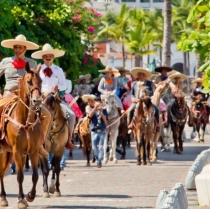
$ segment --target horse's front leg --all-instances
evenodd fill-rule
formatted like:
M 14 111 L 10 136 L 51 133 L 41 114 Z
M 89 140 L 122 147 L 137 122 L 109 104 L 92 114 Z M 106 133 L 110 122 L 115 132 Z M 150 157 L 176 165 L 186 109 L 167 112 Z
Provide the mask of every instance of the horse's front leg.
M 177 125 L 173 122 L 172 121 L 171 127 L 173 135 L 174 145 L 174 153 L 180 154 L 180 152 L 178 148 L 177 137 L 177 132 L 176 128 L 177 130 Z
M 141 161 L 140 150 L 141 142 L 140 137 L 140 133 L 139 129 L 136 128 L 134 131 L 135 133 L 136 147 L 137 162 L 137 165 L 141 165 Z
M 28 207 L 28 203 L 27 202 L 24 198 L 23 187 L 24 174 L 23 172 L 26 159 L 26 158 L 23 154 L 16 150 L 16 146 L 13 151 L 13 156 L 15 161 L 17 173 L 17 179 L 19 187 L 19 193 L 18 197 L 19 201 L 18 204 L 18 208 L 26 208 Z
M 206 126 L 206 122 L 204 120 L 201 125 L 200 132 L 200 141 L 203 142 L 204 142 L 204 138 Z
M 112 147 L 112 156 L 109 157 L 113 157 L 113 158 L 114 163 L 117 163 L 116 152 L 117 137 L 118 135 L 118 128 L 114 128 L 114 126 L 111 132 L 111 139 L 110 143 Z M 111 154 L 111 151 L 110 152 Z
M 48 190 L 48 181 L 49 171 L 48 160 L 48 156 L 39 155 L 41 156 L 39 156 L 40 160 L 40 164 L 42 172 L 43 178 L 43 192 L 42 197 L 47 198 L 51 197 L 50 196 Z
M 193 124 L 194 137 L 194 141 L 199 142 L 200 142 L 200 138 L 199 134 L 200 124 L 197 119 L 194 119 Z
M 152 154 L 151 159 L 153 162 L 157 161 L 157 150 L 158 140 L 160 137 L 160 131 L 157 131 L 156 133 L 152 135 L 152 138 L 150 142 L 151 144 L 150 143 L 151 149 L 151 156 Z
M 108 130 L 107 130 L 104 140 L 104 157 L 103 162 L 106 164 L 108 162 L 107 151 L 107 146 L 108 134 Z
M 185 125 L 184 123 L 183 125 L 179 127 L 179 134 L 178 138 L 179 142 L 179 147 L 180 155 L 183 151 L 183 144 L 182 135 Z

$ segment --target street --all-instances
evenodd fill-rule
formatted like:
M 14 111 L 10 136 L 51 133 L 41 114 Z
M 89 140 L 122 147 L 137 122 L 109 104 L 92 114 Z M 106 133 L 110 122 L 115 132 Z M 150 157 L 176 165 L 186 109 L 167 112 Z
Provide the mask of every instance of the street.
M 160 143 L 159 148 L 158 161 L 151 166 L 137 166 L 135 156 L 134 142 L 131 148 L 127 148 L 126 160 L 118 160 L 117 165 L 110 162 L 107 164 L 103 164 L 102 168 L 96 168 L 96 164 L 91 163 L 91 167 L 86 167 L 86 161 L 81 149 L 77 149 L 73 151 L 73 160 L 67 160 L 67 165 L 61 173 L 60 178 L 61 186 L 60 186 L 62 197 L 55 197 L 51 194 L 50 198 L 46 199 L 42 198 L 42 176 L 40 174 L 37 186 L 37 196 L 34 202 L 29 203 L 31 209 L 34 208 L 38 209 L 39 208 L 93 208 L 130 208 L 155 208 L 156 200 L 160 190 L 165 189 L 169 191 L 178 181 L 184 183 L 187 173 L 195 158 L 200 152 L 208 147 L 210 140 L 207 134 L 205 143 L 199 143 L 195 142 L 190 139 L 190 127 L 185 128 L 187 139 L 184 143 L 184 152 L 180 155 L 175 154 L 172 152 L 164 153 L 160 152 Z M 8 174 L 5 178 L 5 185 L 9 207 L 7 208 L 16 208 L 17 206 L 18 199 L 17 199 L 18 187 L 15 175 Z M 189 204 L 189 209 L 194 209 L 198 208 L 197 203 L 197 196 L 196 191 L 187 191 L 187 195 Z M 31 172 L 25 173 L 23 188 L 24 188 L 25 195 L 29 191 L 32 185 L 31 180 Z

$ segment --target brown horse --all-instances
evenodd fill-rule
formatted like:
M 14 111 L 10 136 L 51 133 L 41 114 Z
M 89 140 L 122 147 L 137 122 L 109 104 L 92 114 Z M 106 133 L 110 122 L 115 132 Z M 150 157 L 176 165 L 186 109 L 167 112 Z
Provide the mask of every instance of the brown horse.
M 87 117 L 83 118 L 80 122 L 79 120 L 78 127 L 78 135 L 82 143 L 83 147 L 83 151 L 87 158 L 87 162 L 86 166 L 90 166 L 90 156 L 92 148 L 91 137 L 90 128 L 89 130 L 90 123 L 90 119 Z
M 173 134 L 174 146 L 174 153 L 181 154 L 183 151 L 183 146 L 182 133 L 184 129 L 185 125 L 188 115 L 189 108 L 185 102 L 184 96 L 180 94 L 175 94 L 174 97 L 174 102 L 171 101 L 171 102 L 168 106 L 167 112 L 168 116 L 169 130 L 171 129 Z M 179 146 L 178 144 L 177 142 L 179 142 Z
M 0 169 L 1 191 L 1 197 L 0 206 L 7 206 L 8 204 L 4 187 L 3 177 L 9 167 L 12 156 L 13 155 L 16 166 L 17 174 L 17 179 L 19 187 L 18 204 L 18 208 L 26 208 L 28 205 L 25 199 L 24 200 L 23 185 L 22 187 L 24 176 L 23 172 L 26 159 L 26 154 L 29 154 L 33 171 L 32 178 L 33 185 L 31 189 L 26 198 L 28 202 L 32 202 L 35 198 L 36 194 L 36 186 L 38 179 L 38 170 L 39 152 L 39 148 L 42 137 L 42 130 L 39 121 L 40 110 L 41 100 L 41 79 L 39 76 L 40 65 L 36 71 L 32 71 L 27 63 L 25 67 L 26 72 L 21 80 L 20 78 L 19 97 L 16 104 L 13 109 L 9 111 L 11 113 L 7 113 L 5 110 L 2 114 L 2 118 L 7 119 L 7 122 L 3 128 L 4 128 L 6 134 L 5 139 L 1 141 L 1 145 L 3 148 L 3 153 L 0 154 Z
M 47 140 L 46 138 L 45 145 L 45 149 L 50 153 L 54 154 L 54 156 L 52 160 L 52 175 L 51 184 L 49 190 L 49 192 L 54 194 L 54 196 L 58 197 L 62 195 L 59 188 L 60 184 L 59 177 L 61 169 L 60 166 L 60 162 L 64 152 L 65 146 L 67 144 L 69 137 L 69 132 L 65 117 L 64 116 L 61 109 L 60 102 L 57 92 L 55 95 L 51 94 L 47 95 L 43 102 L 44 105 L 46 106 L 53 116 L 53 122 L 52 127 Z M 44 179 L 44 190 L 43 197 L 49 197 L 47 181 L 47 179 Z M 56 178 L 55 180 L 55 176 L 56 174 Z M 44 166 L 43 169 L 45 169 Z
M 155 125 L 154 110 L 153 105 L 150 98 L 148 97 L 143 99 L 144 98 L 139 99 L 139 102 L 136 107 L 134 115 L 133 124 L 133 128 L 134 138 L 136 142 L 137 163 L 137 165 L 141 165 L 141 157 L 143 160 L 143 165 L 147 165 L 145 164 L 151 165 L 150 161 L 152 153 L 151 146 L 154 136 Z

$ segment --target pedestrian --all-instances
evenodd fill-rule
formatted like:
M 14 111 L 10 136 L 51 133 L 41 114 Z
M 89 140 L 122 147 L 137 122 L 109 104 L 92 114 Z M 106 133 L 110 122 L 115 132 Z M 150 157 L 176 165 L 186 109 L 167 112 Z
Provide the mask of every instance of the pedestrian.
M 96 101 L 95 100 L 96 97 L 93 95 L 83 95 L 82 98 L 85 101 L 83 102 L 87 102 L 86 111 L 87 117 L 89 117 L 91 121 L 90 127 L 91 133 L 92 146 L 95 158 L 97 161 L 97 168 L 101 168 L 102 167 L 103 151 L 104 139 L 106 135 L 106 123 L 108 115 L 107 111 L 103 108 L 101 103 Z

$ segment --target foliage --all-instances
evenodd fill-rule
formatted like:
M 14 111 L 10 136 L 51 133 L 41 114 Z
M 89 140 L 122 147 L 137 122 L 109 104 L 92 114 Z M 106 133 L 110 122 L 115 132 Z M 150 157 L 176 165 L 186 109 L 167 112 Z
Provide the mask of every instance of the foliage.
M 0 30 L 2 35 L 0 36 L 1 40 L 11 38 L 13 38 L 19 34 L 24 34 L 28 40 L 38 43 L 41 47 L 47 42 L 57 49 L 61 49 L 65 51 L 65 56 L 55 60 L 56 63 L 66 71 L 71 80 L 76 79 L 80 74 L 84 74 L 87 72 L 97 71 L 98 67 L 101 69 L 101 64 L 95 66 L 89 62 L 85 67 L 82 61 L 84 57 L 84 52 L 91 52 L 94 48 L 93 37 L 95 31 L 100 23 L 101 14 L 90 8 L 84 6 L 85 1 L 77 0 L 50 0 L 50 2 L 45 0 L 21 0 L 0 0 L 4 2 L 3 6 L 4 6 L 3 12 L 0 13 Z M 11 50 L 1 47 L 0 52 L 2 57 L 11 56 L 12 54 Z M 28 51 L 26 55 L 30 57 L 31 51 Z M 41 63 L 41 60 L 37 61 Z

